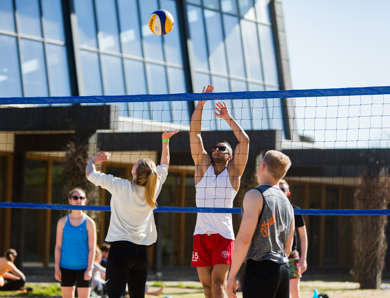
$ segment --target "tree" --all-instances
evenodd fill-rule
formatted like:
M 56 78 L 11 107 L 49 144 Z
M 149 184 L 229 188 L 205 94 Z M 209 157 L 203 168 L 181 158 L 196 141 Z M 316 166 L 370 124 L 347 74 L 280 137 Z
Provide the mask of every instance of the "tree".
M 65 157 L 65 161 L 63 170 L 67 178 L 67 184 L 65 187 L 65 194 L 67 195 L 73 188 L 79 187 L 85 190 L 88 201 L 88 205 L 99 205 L 100 194 L 99 193 L 99 188 L 94 185 L 88 181 L 85 175 L 85 169 L 89 159 L 88 150 L 89 152 L 89 143 L 86 141 L 77 145 L 73 142 L 68 143 L 65 149 L 66 154 Z M 100 226 L 99 223 L 100 216 L 99 218 L 100 212 L 94 211 L 89 211 L 88 213 L 90 217 L 96 222 L 97 233 Z
M 356 216 L 353 218 L 354 238 L 353 246 L 354 250 L 354 265 L 351 273 L 354 277 L 356 281 L 360 283 L 360 289 L 377 289 L 381 287 L 382 273 L 385 263 L 385 258 L 387 247 L 387 242 L 385 234 L 385 228 L 387 224 L 387 216 Z M 386 209 L 390 198 L 390 189 L 389 191 L 390 180 L 386 166 L 369 170 L 360 179 L 360 187 L 355 191 L 354 200 L 355 209 Z

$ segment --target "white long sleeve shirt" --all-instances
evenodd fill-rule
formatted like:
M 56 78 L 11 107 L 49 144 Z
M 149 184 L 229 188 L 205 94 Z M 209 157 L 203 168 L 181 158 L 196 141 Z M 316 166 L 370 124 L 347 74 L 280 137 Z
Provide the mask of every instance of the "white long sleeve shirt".
M 111 201 L 111 214 L 110 223 L 106 239 L 107 242 L 122 241 L 129 241 L 141 245 L 150 245 L 156 242 L 157 238 L 156 228 L 154 219 L 153 210 L 145 201 L 145 187 L 140 186 L 126 179 L 119 178 L 96 171 L 94 171 L 89 175 L 88 180 L 95 184 L 107 190 L 112 194 Z M 168 165 L 159 165 L 157 168 L 158 177 L 157 182 L 156 199 L 159 194 L 168 174 Z

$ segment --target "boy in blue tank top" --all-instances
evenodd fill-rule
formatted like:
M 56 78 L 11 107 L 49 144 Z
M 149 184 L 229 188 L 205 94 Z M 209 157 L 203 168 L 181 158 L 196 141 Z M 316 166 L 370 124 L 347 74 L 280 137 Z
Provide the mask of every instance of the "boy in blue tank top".
M 243 215 L 242 220 L 235 244 L 236 247 L 228 280 L 227 291 L 229 298 L 236 297 L 236 276 L 243 262 L 246 261 L 247 265 L 245 270 L 243 288 L 243 298 L 258 297 L 260 292 L 262 297 L 283 298 L 289 298 L 289 275 L 288 256 L 291 251 L 294 229 L 293 209 L 288 199 L 279 187 L 279 182 L 285 175 L 291 164 L 290 158 L 277 150 L 269 150 L 265 155 L 257 168 L 257 177 L 260 187 L 246 192 L 243 203 Z

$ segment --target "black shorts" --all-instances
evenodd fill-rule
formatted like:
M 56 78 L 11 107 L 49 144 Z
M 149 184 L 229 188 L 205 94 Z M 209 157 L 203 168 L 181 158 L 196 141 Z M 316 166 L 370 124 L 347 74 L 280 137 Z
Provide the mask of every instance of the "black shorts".
M 245 271 L 243 286 L 243 298 L 258 298 L 260 292 L 262 297 L 273 298 L 289 298 L 289 264 L 280 264 L 267 260 L 260 261 L 248 260 Z
M 86 270 L 87 269 L 75 270 L 68 269 L 62 268 L 60 268 L 61 272 L 61 286 L 64 287 L 72 287 L 76 285 L 79 288 L 86 288 L 91 287 L 92 279 L 88 280 L 84 280 L 84 274 Z

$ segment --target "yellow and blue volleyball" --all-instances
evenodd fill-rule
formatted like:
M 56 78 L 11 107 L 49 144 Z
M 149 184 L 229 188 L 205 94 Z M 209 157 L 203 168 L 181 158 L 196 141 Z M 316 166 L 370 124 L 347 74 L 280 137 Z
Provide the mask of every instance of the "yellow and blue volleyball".
M 152 32 L 157 35 L 165 35 L 167 34 L 173 29 L 174 25 L 174 21 L 173 17 L 168 11 L 160 9 L 161 10 L 157 10 L 152 13 L 149 19 L 149 27 Z

